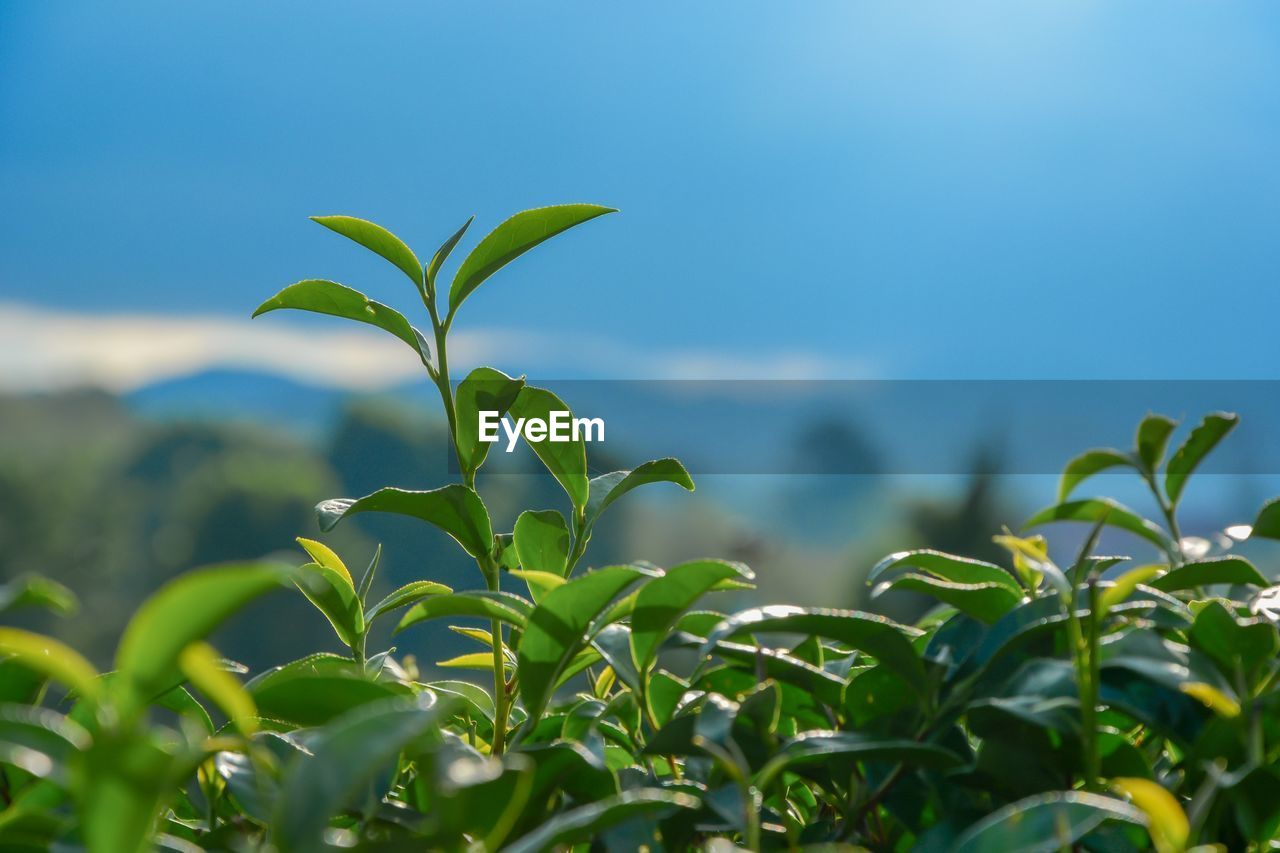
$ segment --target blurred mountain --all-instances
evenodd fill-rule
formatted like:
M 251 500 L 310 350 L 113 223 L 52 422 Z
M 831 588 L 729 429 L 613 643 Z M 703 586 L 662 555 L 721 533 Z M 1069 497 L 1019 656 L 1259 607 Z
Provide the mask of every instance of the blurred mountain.
M 207 419 L 264 422 L 302 430 L 312 433 L 332 423 L 348 393 L 339 389 L 306 384 L 275 374 L 248 370 L 216 369 L 156 382 L 125 395 L 124 400 L 135 412 L 150 419 Z

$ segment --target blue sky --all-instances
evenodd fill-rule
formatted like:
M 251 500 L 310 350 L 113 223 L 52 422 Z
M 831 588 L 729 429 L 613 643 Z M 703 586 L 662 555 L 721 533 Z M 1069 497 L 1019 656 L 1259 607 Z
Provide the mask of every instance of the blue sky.
M 262 298 L 300 277 L 332 277 L 409 311 L 416 299 L 400 273 L 306 220 L 308 214 L 344 212 L 381 221 L 425 255 L 473 212 L 478 236 L 513 210 L 562 201 L 597 201 L 623 210 L 541 248 L 487 283 L 467 304 L 458 324 L 479 336 L 474 356 L 562 376 L 690 374 L 922 377 L 1274 377 L 1280 251 L 1280 7 L 1267 3 L 1061 2 L 1029 3 L 439 4 L 415 3 L 0 4 L 0 295 L 0 360 L 13 373 L 54 357 L 96 327 L 120 349 L 149 336 L 146 323 L 239 323 Z M 255 323 L 329 336 L 339 321 L 276 316 Z M 83 340 L 72 361 L 98 357 Z

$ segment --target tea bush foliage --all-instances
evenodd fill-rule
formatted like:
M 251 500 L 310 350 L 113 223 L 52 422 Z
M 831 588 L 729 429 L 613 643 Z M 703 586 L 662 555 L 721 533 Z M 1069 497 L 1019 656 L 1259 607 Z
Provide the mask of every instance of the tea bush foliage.
M 530 445 L 564 492 L 570 512 L 532 507 L 506 532 L 496 531 L 475 486 L 488 449 L 475 428 L 482 409 L 533 418 L 569 408 L 550 391 L 486 367 L 453 382 L 447 337 L 466 299 L 501 268 L 541 242 L 611 210 L 580 203 L 525 211 L 507 220 L 472 248 L 445 289 L 438 278 L 470 221 L 425 261 L 380 225 L 340 215 L 315 220 L 383 257 L 410 278 L 431 325 L 421 331 L 398 311 L 331 280 L 301 280 L 265 302 L 255 314 L 298 308 L 375 325 L 405 343 L 440 392 L 460 481 L 428 492 L 386 487 L 363 497 L 326 499 L 316 507 L 322 533 L 358 513 L 392 513 L 417 519 L 448 535 L 476 563 L 475 588 L 456 591 L 426 576 L 372 601 L 379 554 L 354 566 L 319 539 L 298 539 L 305 563 L 220 565 L 180 575 L 158 591 L 132 616 L 107 674 L 58 640 L 11 627 L 0 627 L 0 836 L 5 850 L 318 850 L 332 848 L 471 851 L 763 849 L 955 851 L 1269 849 L 1280 839 L 1279 588 L 1229 546 L 1248 537 L 1280 539 L 1280 502 L 1266 504 L 1251 528 L 1236 526 L 1210 540 L 1182 537 L 1176 514 L 1190 475 L 1237 422 L 1233 414 L 1210 414 L 1171 450 L 1177 423 L 1154 414 L 1139 424 L 1134 448 L 1089 450 L 1066 465 L 1056 503 L 1028 520 L 1028 530 L 1063 521 L 1085 522 L 1091 530 L 1074 561 L 1058 566 L 1038 533 L 998 535 L 1009 557 L 1001 564 L 925 550 L 892 554 L 871 570 L 874 593 L 907 589 L 937 602 L 914 626 L 864 612 L 779 605 L 728 613 L 715 610 L 716 592 L 750 587 L 753 572 L 739 563 L 708 559 L 673 565 L 583 566 L 591 534 L 611 505 L 642 485 L 695 486 L 674 458 L 590 478 L 582 441 Z M 294 587 L 313 604 L 350 654 L 316 654 L 252 675 L 210 647 L 207 636 L 245 605 L 282 586 Z M 424 623 L 441 623 L 475 643 L 475 651 L 440 665 L 482 671 L 485 688 L 463 679 L 423 681 L 411 658 L 367 644 L 378 619 L 421 637 Z M 1098 471 L 1127 469 L 1147 484 L 1162 517 L 1154 522 L 1108 498 L 1077 496 Z M 73 609 L 72 593 L 51 581 L 29 576 L 0 588 L 0 608 Z M 1140 565 L 1095 551 L 1107 527 L 1124 530 L 1158 549 L 1160 562 Z

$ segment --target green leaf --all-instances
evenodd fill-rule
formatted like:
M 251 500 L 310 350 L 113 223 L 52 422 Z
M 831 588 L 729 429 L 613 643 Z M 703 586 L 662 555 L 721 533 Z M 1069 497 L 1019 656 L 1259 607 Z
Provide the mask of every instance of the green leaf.
M 610 208 L 589 204 L 570 204 L 526 210 L 510 217 L 491 232 L 471 251 L 460 267 L 453 280 L 449 296 L 449 318 L 453 315 L 468 296 L 491 275 L 513 260 L 542 242 L 568 229 L 602 215 L 616 211 Z
M 1256 537 L 1280 540 L 1280 498 L 1274 498 L 1263 505 L 1251 529 L 1250 538 Z
M 514 569 L 509 574 L 525 581 L 535 604 L 540 603 L 543 597 L 552 590 L 564 584 L 567 579 L 562 575 L 543 571 Z
M 1235 427 L 1239 420 L 1238 416 L 1232 413 L 1213 413 L 1205 417 L 1199 426 L 1195 428 L 1170 459 L 1166 469 L 1165 490 L 1171 504 L 1177 504 L 1184 488 L 1186 481 L 1207 454 Z
M 143 732 L 130 736 L 98 737 L 76 763 L 78 776 L 71 785 L 77 796 L 80 831 L 84 845 L 88 850 L 127 853 L 151 849 L 155 823 L 166 801 L 179 781 L 176 777 L 180 768 L 171 746 L 157 732 Z
M 148 697 L 167 685 L 173 678 L 179 654 L 188 645 L 204 638 L 234 613 L 253 600 L 283 585 L 291 575 L 288 567 L 269 563 L 248 563 L 218 566 L 191 571 L 167 583 L 141 605 L 125 629 L 116 655 L 116 668 L 134 691 L 136 699 Z
M 439 528 L 456 540 L 471 557 L 479 558 L 488 554 L 493 544 L 493 535 L 489 516 L 483 502 L 474 490 L 460 484 L 453 484 L 429 491 L 410 491 L 387 487 L 359 499 L 332 499 L 317 505 L 316 510 L 321 528 L 327 532 L 344 518 L 357 513 L 374 511 L 404 515 L 421 519 Z
M 317 726 L 362 705 L 407 694 L 409 688 L 389 680 L 370 680 L 354 662 L 347 658 L 325 653 L 312 655 L 266 671 L 251 679 L 245 686 L 262 717 L 280 721 L 296 726 Z
M 276 844 L 283 851 L 320 849 L 323 845 L 323 834 L 332 816 L 341 813 L 356 796 L 363 793 L 384 772 L 395 769 L 397 757 L 406 746 L 438 729 L 441 718 L 448 713 L 448 703 L 437 700 L 432 692 L 425 692 L 411 699 L 392 699 L 370 704 L 350 712 L 330 722 L 309 744 L 310 755 L 299 755 L 287 772 L 282 787 L 273 825 Z
M 992 623 L 1011 610 L 1018 604 L 1022 596 L 997 583 L 957 583 L 914 573 L 910 573 L 877 586 L 872 595 L 877 596 L 890 589 L 901 590 L 928 595 L 988 624 Z
M 381 256 L 403 271 L 421 292 L 423 285 L 423 267 L 417 257 L 407 245 L 388 230 L 370 221 L 348 216 L 332 215 L 310 217 L 313 221 L 348 238 Z
M 281 768 L 292 763 L 302 749 L 300 745 L 292 736 L 271 732 L 261 732 L 253 737 L 253 751 L 259 760 L 252 760 L 248 754 L 228 751 L 219 752 L 215 758 L 215 770 L 225 781 L 234 800 L 247 816 L 260 823 L 269 824 L 279 797 Z M 270 760 L 261 760 L 266 755 L 270 755 Z
M 875 565 L 868 574 L 866 583 L 871 584 L 885 573 L 899 568 L 918 568 L 941 580 L 959 584 L 993 584 L 1003 587 L 1018 598 L 1022 597 L 1022 590 L 1017 581 L 1010 572 L 994 564 L 926 549 L 900 552 L 888 556 Z
M 529 616 L 528 623 L 518 649 L 518 655 L 521 692 L 528 717 L 533 724 L 539 719 L 558 678 L 573 656 L 586 647 L 589 640 L 586 636 L 587 628 L 617 595 L 649 573 L 635 566 L 612 566 L 589 573 L 550 591 Z
M 61 615 L 70 615 L 78 609 L 78 602 L 73 592 L 58 582 L 35 574 L 27 574 L 18 577 L 0 586 L 0 614 L 29 607 L 39 607 Z
M 1139 425 L 1136 436 L 1136 448 L 1137 456 L 1145 471 L 1153 473 L 1163 459 L 1169 439 L 1179 423 L 1165 416 L 1157 414 L 1148 414 Z
M 1223 673 L 1234 678 L 1238 672 L 1248 677 L 1261 663 L 1274 659 L 1279 643 L 1275 630 L 1268 624 L 1251 620 L 1244 625 L 1218 601 L 1210 601 L 1197 613 L 1192 628 L 1186 635 L 1192 646 L 1205 652 L 1216 662 Z
M 1100 448 L 1087 451 L 1069 461 L 1063 472 L 1059 486 L 1057 499 L 1060 503 L 1066 500 L 1077 485 L 1094 474 L 1107 469 L 1119 466 L 1134 466 L 1134 460 L 1130 455 L 1114 449 Z
M 369 591 L 372 587 L 380 561 L 382 550 L 380 542 L 375 549 L 370 561 L 364 572 L 359 585 L 358 591 L 358 595 L 362 604 L 367 603 Z
M 768 782 L 785 770 L 812 764 L 830 764 L 833 759 L 844 758 L 859 761 L 880 761 L 939 769 L 955 767 L 963 763 L 961 757 L 949 750 L 935 744 L 903 739 L 886 739 L 859 731 L 807 731 L 787 741 L 758 776 L 757 783 L 761 788 L 767 788 Z
M 632 790 L 563 812 L 543 824 L 537 829 L 504 848 L 504 853 L 536 853 L 565 847 L 597 837 L 603 830 L 621 823 L 642 817 L 651 822 L 676 809 L 696 809 L 700 804 L 699 800 L 687 794 L 659 789 L 642 788 Z
M 205 642 L 196 642 L 186 647 L 179 656 L 179 668 L 187 679 L 226 714 L 228 719 L 236 725 L 244 735 L 252 735 L 256 729 L 257 710 L 248 692 L 225 668 L 218 653 Z
M 67 766 L 77 752 L 87 749 L 91 742 L 89 732 L 78 723 L 50 709 L 34 706 L 11 704 L 0 704 L 0 763 L 15 766 L 38 778 L 47 778 L 64 787 L 67 783 Z
M 481 367 L 472 371 L 459 383 L 455 395 L 456 425 L 456 440 L 460 463 L 464 473 L 471 475 L 481 467 L 492 445 L 488 442 L 481 441 L 479 435 L 479 412 L 497 412 L 499 419 L 508 412 L 524 385 L 524 377 L 513 378 L 493 368 Z
M 402 315 L 394 309 L 370 299 L 358 291 L 335 282 L 324 280 L 304 280 L 289 286 L 260 305 L 251 316 L 256 317 L 268 312 L 280 309 L 296 309 L 345 318 L 369 324 L 384 329 L 409 345 L 426 365 L 430 364 L 431 356 L 430 347 L 425 337 Z
M 664 576 L 654 579 L 639 590 L 631 618 L 631 652 L 633 661 L 642 678 L 652 665 L 659 647 L 682 614 L 704 594 L 726 580 L 751 580 L 755 575 L 744 564 L 713 560 L 699 560 L 678 565 L 667 571 Z
M 524 629 L 532 609 L 527 601 L 511 593 L 492 591 L 469 591 L 431 597 L 419 602 L 407 612 L 395 629 L 396 633 L 421 622 L 445 616 L 468 616 L 499 620 Z
M 344 575 L 333 569 L 316 563 L 309 563 L 299 568 L 293 579 L 296 586 L 303 594 L 328 620 L 343 643 L 354 648 L 365 629 L 365 622 L 361 603 L 348 575 Z
M 1165 592 L 1174 592 L 1202 586 L 1218 584 L 1235 584 L 1265 587 L 1269 583 L 1248 560 L 1240 557 L 1219 557 L 1184 564 L 1149 582 L 1149 586 Z
M 1038 512 L 1022 526 L 1026 529 L 1056 521 L 1071 521 L 1096 523 L 1105 518 L 1106 525 L 1130 532 L 1154 544 L 1164 553 L 1173 554 L 1175 545 L 1165 531 L 1154 523 L 1141 517 L 1126 507 L 1110 499 L 1093 498 L 1068 502 L 1046 508 Z
M 515 523 L 514 544 L 520 566 L 527 570 L 548 573 L 563 577 L 567 574 L 570 545 L 570 536 L 567 524 L 560 512 L 553 510 L 522 512 Z
M 576 440 L 554 442 L 547 440 L 529 443 L 530 447 L 568 494 L 575 509 L 582 510 L 588 502 L 589 484 L 586 472 L 586 454 L 584 441 L 580 437 Z M 542 388 L 526 385 L 517 396 L 508 413 L 515 418 L 528 420 L 537 419 L 550 423 L 551 412 L 568 412 L 572 411 L 556 395 Z
M 84 697 L 92 699 L 97 696 L 99 689 L 98 672 L 85 658 L 65 644 L 51 638 L 16 628 L 0 627 L 0 655 L 11 658 L 24 667 L 63 684 Z
M 673 483 L 691 492 L 696 488 L 692 479 L 682 464 L 673 457 L 646 462 L 631 471 L 617 471 L 591 479 L 589 485 L 589 497 L 586 508 L 586 529 L 590 529 L 601 514 L 614 502 L 628 492 L 642 485 L 661 482 Z
M 1118 799 L 1077 791 L 1039 794 L 1011 804 L 997 810 L 968 828 L 956 841 L 951 850 L 955 853 L 1003 853 L 1014 850 L 1024 853 L 1047 853 L 1070 848 L 1077 841 L 1107 820 L 1117 820 L 1140 825 L 1145 825 L 1144 817 L 1137 809 Z
M 923 695 L 928 689 L 928 681 L 923 664 L 909 638 L 921 634 L 918 630 L 898 624 L 882 616 L 855 611 L 814 608 L 808 609 L 784 605 L 758 608 L 743 611 L 721 622 L 708 636 L 700 653 L 707 654 L 717 642 L 746 634 L 778 632 L 818 636 L 841 643 L 872 656 L 902 677 Z
M 439 694 L 459 698 L 454 707 L 470 712 L 474 712 L 473 717 L 478 720 L 482 719 L 492 724 L 495 714 L 493 699 L 484 689 L 469 682 L 452 680 L 431 681 L 426 685 Z
M 453 589 L 442 584 L 430 581 L 414 581 L 399 588 L 388 595 L 369 610 L 366 617 L 370 623 L 379 616 L 405 606 L 416 603 L 430 596 L 443 595 L 451 593 Z
M 183 685 L 178 685 L 154 698 L 151 704 L 155 707 L 167 709 L 181 716 L 190 718 L 195 720 L 207 734 L 212 735 L 216 733 L 216 728 L 207 710 Z M 220 660 L 219 665 L 223 670 L 227 671 L 226 663 Z
M 435 291 L 435 283 L 439 272 L 453 250 L 464 235 L 473 221 L 475 216 L 472 216 L 449 238 L 438 248 L 429 262 L 426 269 L 426 279 L 427 285 L 433 296 Z
M 740 667 L 750 669 L 757 677 L 761 675 L 798 687 L 812 697 L 832 708 L 842 707 L 845 684 L 844 679 L 798 658 L 783 650 L 717 640 L 713 646 L 704 645 L 703 649 L 710 649 L 719 657 Z

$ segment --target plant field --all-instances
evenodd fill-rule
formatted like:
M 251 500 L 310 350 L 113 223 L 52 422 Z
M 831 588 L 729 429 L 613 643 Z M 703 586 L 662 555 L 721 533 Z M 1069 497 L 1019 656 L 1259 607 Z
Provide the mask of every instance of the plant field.
M 1200 463 L 1234 428 L 1235 415 L 1214 412 L 1188 430 L 1157 414 L 1140 422 L 1132 448 L 1090 450 L 1066 463 L 1055 504 L 1033 515 L 1019 532 L 989 530 L 1008 555 L 1001 564 L 933 551 L 895 552 L 870 572 L 875 591 L 910 590 L 937 603 L 914 625 L 859 611 L 775 605 L 722 613 L 716 594 L 751 587 L 751 568 L 710 558 L 676 565 L 587 565 L 587 546 L 612 505 L 643 486 L 678 502 L 695 482 L 675 458 L 590 478 L 584 439 L 528 445 L 563 490 L 566 510 L 530 506 L 508 531 L 496 530 L 475 486 L 491 447 L 478 432 L 482 411 L 541 421 L 570 408 L 551 391 L 485 367 L 456 378 L 449 373 L 449 337 L 468 297 L 504 266 L 547 239 L 613 211 L 579 203 L 519 212 L 473 246 L 446 284 L 441 272 L 467 235 L 468 222 L 424 261 L 389 231 L 364 220 L 332 215 L 315 221 L 384 258 L 408 278 L 426 313 L 422 324 L 335 281 L 301 280 L 262 303 L 256 314 L 294 308 L 371 324 L 403 341 L 438 390 L 456 455 L 458 482 L 426 492 L 387 487 L 364 496 L 324 499 L 316 508 L 320 533 L 300 538 L 297 566 L 262 562 L 196 568 L 162 587 L 132 615 L 107 673 L 57 639 L 0 626 L 0 849 L 120 852 L 143 850 L 315 851 L 324 849 L 481 851 L 632 850 L 1117 851 L 1266 850 L 1280 841 L 1280 587 L 1232 548 L 1248 538 L 1280 539 L 1280 501 L 1263 505 L 1252 527 L 1234 526 L 1209 540 L 1181 536 L 1178 506 Z M 319 537 L 360 512 L 411 516 L 447 535 L 475 562 L 474 586 L 456 590 L 424 576 L 374 601 L 379 554 L 337 554 Z M 308 598 L 349 654 L 318 653 L 255 673 L 221 656 L 207 638 L 247 604 L 284 586 Z M 431 632 L 454 631 L 474 644 L 474 652 L 442 663 L 480 678 L 426 681 L 403 649 L 370 647 L 370 626 L 392 621 L 405 648 L 430 649 Z M 1153 521 L 1106 497 L 1080 497 L 1098 472 L 1129 472 L 1148 486 L 1161 515 Z M 72 592 L 34 576 L 0 589 L 0 608 L 73 609 Z M 1125 530 L 1162 554 L 1151 565 L 1097 552 L 1104 528 Z M 1081 522 L 1090 531 L 1074 560 L 1056 564 L 1041 533 L 1059 522 Z

